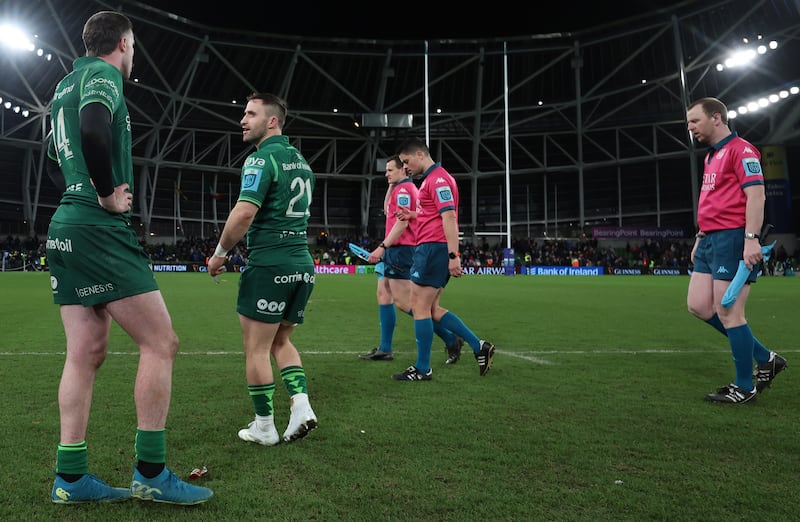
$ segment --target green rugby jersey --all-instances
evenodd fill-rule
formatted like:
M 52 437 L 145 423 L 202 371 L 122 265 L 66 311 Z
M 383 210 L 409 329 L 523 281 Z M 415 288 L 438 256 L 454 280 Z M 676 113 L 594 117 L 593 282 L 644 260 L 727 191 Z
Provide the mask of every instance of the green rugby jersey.
M 123 79 L 120 71 L 112 65 L 97 57 L 84 56 L 73 61 L 73 71 L 60 81 L 55 90 L 51 111 L 52 132 L 48 146 L 48 157 L 57 161 L 65 178 L 66 189 L 52 220 L 63 223 L 110 225 L 128 225 L 130 214 L 111 214 L 100 206 L 82 152 L 79 115 L 81 109 L 89 103 L 99 102 L 106 106 L 112 116 L 111 128 L 112 146 L 112 171 L 114 187 L 127 182 L 133 192 L 133 174 L 131 144 L 131 128 L 129 112 L 123 95 Z
M 267 138 L 246 160 L 242 169 L 240 194 L 238 200 L 253 203 L 260 208 L 247 232 L 248 264 L 255 266 L 271 266 L 302 262 L 313 262 L 308 249 L 307 232 L 312 195 L 315 183 L 315 176 L 303 155 L 290 144 L 287 136 L 280 135 Z

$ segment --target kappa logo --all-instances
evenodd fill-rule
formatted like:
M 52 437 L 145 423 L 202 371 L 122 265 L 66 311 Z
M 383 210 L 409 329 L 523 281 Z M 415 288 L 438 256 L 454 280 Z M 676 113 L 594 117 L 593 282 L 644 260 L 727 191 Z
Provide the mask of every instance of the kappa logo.
M 749 146 L 745 146 L 743 152 L 744 153 L 749 153 L 754 154 L 754 152 Z
M 724 266 L 720 266 L 717 271 L 718 274 L 726 274 L 730 272 Z
M 726 152 L 726 150 L 725 149 L 721 149 L 716 155 L 716 159 L 722 159 L 724 156 Z

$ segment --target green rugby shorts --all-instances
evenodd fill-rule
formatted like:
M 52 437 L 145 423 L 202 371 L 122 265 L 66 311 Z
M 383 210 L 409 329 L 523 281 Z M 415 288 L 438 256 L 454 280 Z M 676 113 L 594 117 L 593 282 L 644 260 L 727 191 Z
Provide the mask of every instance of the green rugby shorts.
M 148 258 L 131 229 L 127 227 L 63 224 L 52 222 L 49 227 L 46 245 L 47 259 L 50 269 L 52 293 L 55 305 L 80 304 L 84 306 L 93 306 L 152 291 L 158 289 Z
M 294 324 L 303 324 L 305 309 L 314 287 L 315 275 L 313 262 L 308 263 L 263 267 L 249 266 L 242 272 L 239 282 L 239 290 L 236 309 L 238 313 L 255 320 L 267 323 L 278 323 L 284 321 Z

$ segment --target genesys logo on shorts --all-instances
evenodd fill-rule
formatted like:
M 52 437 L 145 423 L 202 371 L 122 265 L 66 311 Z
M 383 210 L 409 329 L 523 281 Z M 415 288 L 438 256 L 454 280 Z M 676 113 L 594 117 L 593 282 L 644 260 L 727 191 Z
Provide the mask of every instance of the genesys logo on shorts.
M 286 306 L 286 302 L 281 302 L 271 301 L 262 298 L 258 300 L 256 304 L 258 313 L 261 313 L 271 315 L 282 313 Z
M 96 284 L 81 288 L 75 288 L 75 291 L 78 297 L 88 297 L 86 296 L 101 294 L 114 291 L 114 287 L 113 283 L 108 282 L 106 283 Z
M 56 250 L 61 252 L 65 252 L 69 253 L 73 252 L 72 240 L 67 238 L 63 239 L 55 238 L 48 238 L 46 242 L 46 250 Z
M 273 279 L 274 284 L 290 284 L 300 282 L 313 284 L 315 281 L 315 275 L 307 273 L 300 273 L 296 272 L 292 274 L 276 275 Z

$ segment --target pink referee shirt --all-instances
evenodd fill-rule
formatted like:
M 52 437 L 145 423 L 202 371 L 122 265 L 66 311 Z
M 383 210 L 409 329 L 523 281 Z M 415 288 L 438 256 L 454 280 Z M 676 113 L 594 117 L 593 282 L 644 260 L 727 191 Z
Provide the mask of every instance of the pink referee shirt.
M 705 157 L 703 179 L 698 206 L 698 226 L 700 231 L 708 233 L 719 230 L 741 228 L 745 227 L 747 198 L 743 189 L 751 185 L 764 184 L 763 174 L 760 163 L 761 155 L 757 148 L 747 141 L 741 138 L 735 132 L 709 149 Z
M 395 213 L 400 208 L 408 208 L 413 211 L 417 209 L 418 205 L 418 189 L 410 177 L 400 181 L 393 186 L 388 202 L 386 211 L 387 213 L 385 233 L 386 238 L 397 220 Z M 407 227 L 400 236 L 391 246 L 400 245 L 416 246 L 416 232 L 418 225 L 417 220 L 409 220 Z
M 455 210 L 457 218 L 459 194 L 457 185 L 454 179 L 439 163 L 435 163 L 424 175 L 422 183 L 419 189 L 419 208 L 417 218 L 418 225 L 417 232 L 417 244 L 432 242 L 447 243 L 440 214 L 448 210 Z

